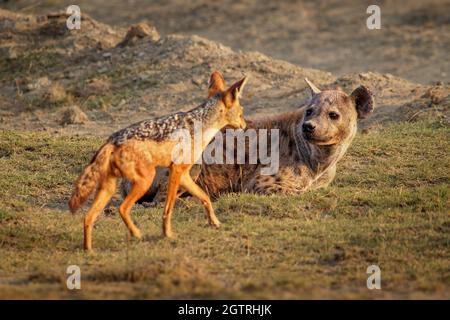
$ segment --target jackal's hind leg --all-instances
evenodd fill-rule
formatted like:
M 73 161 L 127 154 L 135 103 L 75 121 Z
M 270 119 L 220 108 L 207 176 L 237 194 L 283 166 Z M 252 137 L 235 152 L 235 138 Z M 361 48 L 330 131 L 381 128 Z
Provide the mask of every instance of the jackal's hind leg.
M 173 234 L 171 224 L 171 219 L 174 205 L 176 200 L 178 196 L 178 191 L 180 184 L 181 176 L 186 172 L 188 173 L 186 168 L 183 166 L 172 165 L 169 176 L 168 181 L 168 185 L 166 201 L 164 210 L 163 219 L 163 232 L 166 237 L 171 238 L 173 237 Z
M 86 215 L 84 219 L 84 250 L 92 250 L 92 230 L 94 222 L 113 196 L 116 190 L 117 178 L 112 176 L 106 178 L 100 185 L 92 205 Z

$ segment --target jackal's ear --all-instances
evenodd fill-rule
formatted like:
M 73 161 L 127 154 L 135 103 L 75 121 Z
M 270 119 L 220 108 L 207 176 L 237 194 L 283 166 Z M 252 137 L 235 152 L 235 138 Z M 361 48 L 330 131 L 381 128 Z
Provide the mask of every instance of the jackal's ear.
M 232 85 L 228 90 L 232 95 L 234 99 L 238 99 L 241 98 L 243 89 L 245 86 L 248 80 L 248 76 L 246 76 L 240 80 Z
M 357 88 L 352 92 L 351 97 L 355 103 L 356 110 L 358 115 L 358 119 L 363 119 L 370 115 L 373 112 L 374 108 L 374 101 L 372 92 L 366 87 L 364 86 L 360 86 Z
M 239 98 L 241 97 L 243 89 L 245 85 L 248 80 L 248 76 L 247 76 L 235 83 L 230 87 L 227 90 L 224 94 L 224 101 L 226 106 L 229 107 L 233 106 L 235 101 L 240 99 Z
M 210 78 L 208 90 L 208 98 L 209 98 L 220 92 L 224 92 L 226 90 L 226 86 L 224 78 L 220 72 L 216 71 L 215 71 L 211 74 Z

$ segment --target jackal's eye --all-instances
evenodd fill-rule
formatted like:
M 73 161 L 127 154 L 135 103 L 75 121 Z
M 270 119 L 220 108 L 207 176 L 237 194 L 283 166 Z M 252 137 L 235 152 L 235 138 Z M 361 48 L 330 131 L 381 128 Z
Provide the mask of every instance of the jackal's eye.
M 330 111 L 329 116 L 332 120 L 337 120 L 339 118 L 339 114 L 335 112 L 331 112 Z
M 306 110 L 306 114 L 305 112 L 306 117 L 311 116 L 313 112 L 313 110 L 311 109 Z

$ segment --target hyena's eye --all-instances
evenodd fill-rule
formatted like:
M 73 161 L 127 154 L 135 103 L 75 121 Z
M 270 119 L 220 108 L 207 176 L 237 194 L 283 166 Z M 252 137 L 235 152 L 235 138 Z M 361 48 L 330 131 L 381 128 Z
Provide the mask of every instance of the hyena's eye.
M 306 110 L 306 114 L 305 112 L 306 117 L 311 116 L 313 112 L 313 110 L 311 109 Z
M 332 120 L 337 120 L 339 118 L 339 114 L 335 112 L 331 112 L 330 111 L 329 116 Z

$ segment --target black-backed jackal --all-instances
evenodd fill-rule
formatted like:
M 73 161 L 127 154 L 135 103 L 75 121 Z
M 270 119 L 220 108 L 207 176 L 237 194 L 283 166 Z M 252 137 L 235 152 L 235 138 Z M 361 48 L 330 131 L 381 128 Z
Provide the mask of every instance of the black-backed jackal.
M 191 168 L 201 155 L 194 151 L 188 159 L 181 162 L 174 161 L 174 148 L 180 145 L 173 135 L 177 130 L 184 130 L 190 132 L 190 138 L 194 140 L 194 123 L 201 122 L 201 152 L 207 146 L 217 132 L 226 126 L 244 129 L 246 125 L 243 116 L 243 109 L 239 102 L 239 97 L 246 82 L 246 77 L 226 89 L 222 75 L 215 71 L 211 76 L 209 88 L 209 99 L 199 106 L 187 112 L 181 112 L 151 120 L 147 120 L 134 124 L 111 135 L 105 144 L 99 149 L 89 165 L 85 168 L 76 183 L 75 190 L 69 202 L 70 209 L 73 213 L 84 203 L 92 192 L 96 190 L 95 198 L 84 219 L 84 247 L 87 251 L 92 249 L 92 230 L 94 222 L 116 191 L 117 179 L 121 177 L 125 178 L 131 182 L 132 186 L 131 190 L 120 206 L 118 211 L 133 237 L 141 238 L 141 232 L 134 224 L 130 216 L 131 209 L 135 202 L 145 194 L 153 181 L 157 167 L 167 167 L 170 171 L 167 195 L 163 218 L 163 232 L 165 236 L 172 238 L 171 217 L 179 186 L 183 188 L 201 201 L 207 212 L 209 221 L 212 226 L 219 227 L 220 223 L 215 214 L 208 195 L 193 181 L 189 174 Z M 199 142 L 191 141 L 191 147 Z

